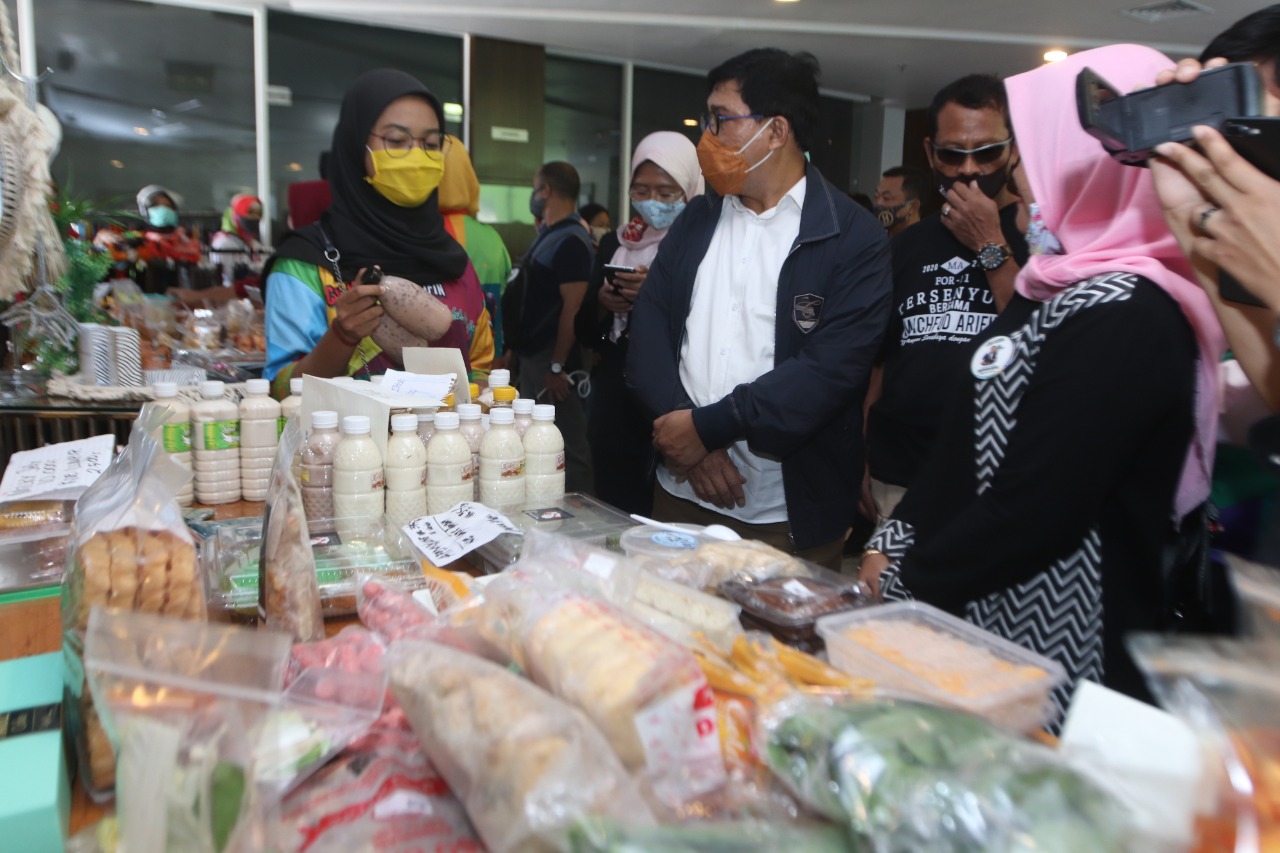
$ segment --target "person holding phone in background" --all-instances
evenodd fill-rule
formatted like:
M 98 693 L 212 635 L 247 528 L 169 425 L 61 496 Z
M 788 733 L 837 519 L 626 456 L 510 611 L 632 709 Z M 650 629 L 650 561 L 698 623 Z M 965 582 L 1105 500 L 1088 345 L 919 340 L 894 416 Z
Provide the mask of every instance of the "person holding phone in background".
M 576 319 L 577 339 L 601 356 L 592 373 L 592 404 L 588 422 L 588 436 L 594 462 L 598 497 L 631 513 L 649 514 L 652 507 L 652 483 L 649 476 L 652 458 L 651 425 L 626 387 L 623 374 L 628 344 L 630 311 L 665 236 L 690 199 L 702 195 L 704 185 L 694 144 L 678 132 L 660 131 L 644 137 L 633 154 L 630 196 L 637 216 L 601 238 L 596 267 Z

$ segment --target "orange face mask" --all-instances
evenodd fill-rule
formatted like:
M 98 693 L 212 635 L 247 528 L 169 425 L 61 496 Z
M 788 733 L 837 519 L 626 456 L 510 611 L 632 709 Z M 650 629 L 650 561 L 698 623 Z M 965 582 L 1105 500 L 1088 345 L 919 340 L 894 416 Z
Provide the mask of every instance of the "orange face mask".
M 767 161 L 774 154 L 773 150 L 753 165 L 749 165 L 743 154 L 773 122 L 771 117 L 743 146 L 735 151 L 729 148 L 709 129 L 705 130 L 697 146 L 697 156 L 705 182 L 720 196 L 741 195 L 745 186 L 746 176 Z

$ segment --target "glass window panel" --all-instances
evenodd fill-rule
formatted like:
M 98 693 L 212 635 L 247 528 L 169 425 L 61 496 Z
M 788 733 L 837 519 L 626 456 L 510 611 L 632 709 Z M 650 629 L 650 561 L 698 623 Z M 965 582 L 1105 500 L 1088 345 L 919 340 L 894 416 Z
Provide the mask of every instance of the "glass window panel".
M 544 137 L 544 162 L 567 161 L 577 169 L 581 182 L 579 205 L 594 201 L 605 206 L 616 223 L 620 217 L 618 212 L 621 115 L 621 92 L 622 70 L 620 65 L 552 56 L 547 56 L 545 68 L 546 105 Z
M 702 134 L 696 120 L 706 108 L 706 76 L 636 67 L 633 76 L 633 145 L 650 133 L 661 130 L 671 130 L 685 133 L 695 144 Z
M 135 193 L 146 184 L 161 183 L 184 197 L 183 218 L 189 223 L 215 227 L 232 194 L 256 188 L 256 134 L 254 110 L 253 25 L 251 16 L 123 0 L 41 0 L 36 6 L 37 66 L 52 67 L 55 73 L 42 85 L 41 96 L 63 125 L 63 143 L 53 166 L 54 178 L 76 195 L 124 210 L 135 211 Z
M 291 104 L 270 107 L 271 176 L 276 202 L 274 234 L 283 231 L 288 183 L 318 179 L 320 155 L 329 148 L 344 92 L 359 75 L 375 68 L 394 67 L 417 77 L 444 103 L 457 106 L 446 107 L 446 130 L 460 137 L 462 132 L 462 39 L 457 37 L 360 25 L 272 11 L 268 16 L 269 83 L 288 88 Z

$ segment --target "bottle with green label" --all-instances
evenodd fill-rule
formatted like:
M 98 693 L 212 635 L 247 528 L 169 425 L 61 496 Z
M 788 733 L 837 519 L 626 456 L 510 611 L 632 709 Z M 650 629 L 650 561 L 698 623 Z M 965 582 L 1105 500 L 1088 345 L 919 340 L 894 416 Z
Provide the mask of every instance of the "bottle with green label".
M 194 488 L 195 498 L 199 503 L 210 505 L 234 502 L 241 499 L 240 466 L 240 423 L 238 406 L 224 397 L 224 383 L 217 381 L 205 381 L 200 387 L 202 398 L 191 410 L 195 480 Z
M 184 401 L 177 394 L 177 385 L 172 382 L 159 382 L 154 384 L 152 390 L 157 402 L 166 406 L 170 411 L 170 418 L 156 430 L 155 437 L 169 457 L 188 470 L 192 471 L 192 438 L 190 410 Z M 189 480 L 175 495 L 180 506 L 190 506 L 193 500 L 193 483 Z
M 280 402 L 281 409 L 278 428 L 278 435 L 283 433 L 284 428 L 289 418 L 296 414 L 302 404 L 303 378 L 290 378 L 290 395 Z

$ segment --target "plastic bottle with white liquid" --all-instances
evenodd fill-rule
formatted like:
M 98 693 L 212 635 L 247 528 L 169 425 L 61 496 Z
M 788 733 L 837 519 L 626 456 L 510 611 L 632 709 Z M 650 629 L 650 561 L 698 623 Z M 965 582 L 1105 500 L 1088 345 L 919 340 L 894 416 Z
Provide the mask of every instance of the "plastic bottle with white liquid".
M 391 417 L 392 434 L 388 439 L 386 457 L 384 464 L 386 484 L 386 514 L 392 525 L 398 528 L 413 520 L 426 515 L 426 475 L 427 451 L 417 433 L 418 420 L 415 414 L 396 414 Z
M 515 414 L 515 420 L 514 427 L 518 435 L 523 439 L 524 435 L 533 422 L 532 414 L 535 403 L 532 398 L 517 398 L 511 403 Z
M 554 423 L 555 406 L 547 404 L 534 405 L 532 416 L 533 424 L 525 433 L 522 439 L 526 458 L 525 492 L 528 499 L 558 496 L 565 493 L 565 457 L 563 437 Z
M 249 501 L 265 501 L 279 438 L 279 425 L 281 405 L 269 396 L 271 383 L 264 379 L 249 379 L 246 383 L 246 395 L 239 405 L 240 427 L 241 490 L 243 499 Z
M 224 398 L 224 382 L 207 380 L 200 385 L 202 399 L 191 408 L 194 479 L 194 496 L 197 502 L 208 505 L 229 503 L 241 500 L 239 410 L 236 404 Z
M 471 449 L 473 471 L 479 472 L 480 448 L 485 432 L 481 417 L 481 407 L 475 403 L 463 403 L 456 406 L 460 424 L 459 431 Z M 479 490 L 478 477 L 474 482 L 474 490 L 473 499 L 479 499 Z
M 300 478 L 303 506 L 312 533 L 330 533 L 333 529 L 330 522 L 334 517 L 333 488 L 333 468 L 337 450 L 341 437 L 338 432 L 338 417 L 336 411 L 313 411 L 310 420 L 311 431 L 301 453 Z
M 435 430 L 434 422 L 436 412 L 436 408 L 421 408 L 414 410 L 417 421 L 417 433 L 424 447 L 427 445 Z
M 296 414 L 302 404 L 303 378 L 290 378 L 290 395 L 280 402 L 281 411 L 279 421 L 278 434 L 283 432 L 289 418 Z
M 492 508 L 508 507 L 523 504 L 525 500 L 525 451 L 521 440 L 514 428 L 514 412 L 509 408 L 500 408 L 490 410 L 490 430 L 485 434 L 481 444 L 479 482 L 480 502 Z
M 170 418 L 156 430 L 155 437 L 169 457 L 189 471 L 193 470 L 191 417 L 189 408 L 181 398 L 177 396 L 177 385 L 172 382 L 158 382 L 153 385 L 153 392 L 157 402 L 165 405 L 170 411 Z M 175 494 L 179 506 L 190 506 L 193 501 L 194 487 L 192 482 L 188 482 Z
M 447 511 L 459 502 L 472 500 L 474 496 L 474 472 L 470 448 L 466 440 L 459 431 L 459 417 L 457 413 L 439 411 L 435 418 L 435 432 L 427 447 L 427 514 L 433 515 Z
M 385 510 L 385 477 L 382 456 L 370 435 L 370 419 L 365 416 L 347 416 L 342 419 L 343 436 L 337 447 L 333 467 L 333 489 L 334 511 L 339 534 L 344 537 L 364 533 L 380 519 Z

